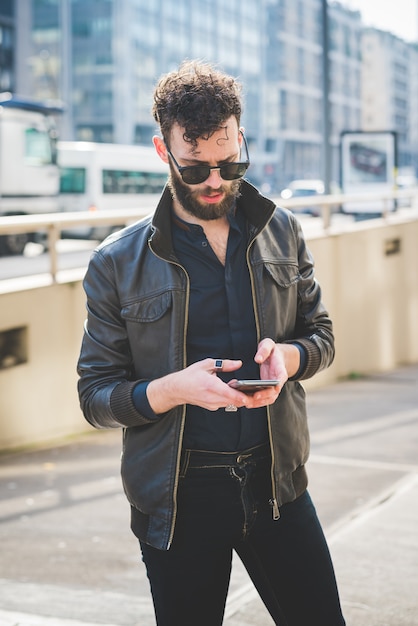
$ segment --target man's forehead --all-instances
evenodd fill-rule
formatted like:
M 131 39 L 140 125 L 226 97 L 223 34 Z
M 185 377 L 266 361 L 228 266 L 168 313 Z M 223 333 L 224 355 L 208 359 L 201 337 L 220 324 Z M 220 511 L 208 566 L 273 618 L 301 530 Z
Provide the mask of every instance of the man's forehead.
M 209 142 L 220 147 L 230 145 L 238 139 L 239 131 L 237 121 L 235 117 L 231 116 L 231 118 L 227 119 L 221 126 L 209 134 L 203 135 L 197 138 L 197 143 L 189 141 L 185 138 L 185 128 L 178 124 L 174 124 L 171 130 L 171 139 L 178 145 L 183 143 L 183 147 L 187 147 L 187 151 L 194 156 L 199 154 L 207 146 L 207 142 Z

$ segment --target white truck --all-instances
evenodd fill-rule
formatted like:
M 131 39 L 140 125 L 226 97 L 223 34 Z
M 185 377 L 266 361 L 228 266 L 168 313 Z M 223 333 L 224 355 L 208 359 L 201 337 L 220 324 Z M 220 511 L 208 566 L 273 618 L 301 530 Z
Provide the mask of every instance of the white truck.
M 57 145 L 58 161 L 61 179 L 59 205 L 59 211 L 82 212 L 103 212 L 111 210 L 116 211 L 120 209 L 138 209 L 138 213 L 145 215 L 152 212 L 156 206 L 161 192 L 167 180 L 168 167 L 158 156 L 153 146 L 112 144 L 76 141 L 59 141 Z M 112 231 L 122 226 L 111 227 L 77 227 L 63 232 L 63 236 L 99 239 L 103 238 Z
M 57 134 L 54 115 L 62 113 L 62 109 L 59 105 L 43 103 L 32 100 L 16 97 L 9 93 L 1 93 L 0 98 L 0 216 L 6 216 L 58 212 L 59 171 L 56 161 L 56 146 Z M 20 234 L 8 234 L 0 237 L 0 254 L 22 254 L 27 243 L 35 238 L 35 234 L 24 233 Z

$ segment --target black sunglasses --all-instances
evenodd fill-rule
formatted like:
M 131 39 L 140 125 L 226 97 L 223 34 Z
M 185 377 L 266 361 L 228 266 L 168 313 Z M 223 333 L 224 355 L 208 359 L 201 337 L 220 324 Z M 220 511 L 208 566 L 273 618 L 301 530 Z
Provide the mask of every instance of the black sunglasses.
M 243 177 L 247 170 L 250 164 L 248 148 L 246 139 L 243 133 L 240 131 L 243 138 L 246 154 L 246 161 L 240 162 L 229 162 L 222 165 L 212 166 L 205 165 L 187 166 L 180 166 L 167 146 L 166 145 L 167 152 L 175 165 L 183 181 L 187 184 L 199 184 L 208 179 L 212 170 L 218 170 L 222 179 L 227 180 L 234 180 Z

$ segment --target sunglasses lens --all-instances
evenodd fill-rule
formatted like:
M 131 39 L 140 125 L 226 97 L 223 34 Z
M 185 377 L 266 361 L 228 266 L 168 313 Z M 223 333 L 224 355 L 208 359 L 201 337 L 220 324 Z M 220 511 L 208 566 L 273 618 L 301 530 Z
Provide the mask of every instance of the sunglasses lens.
M 192 166 L 183 169 L 181 173 L 183 181 L 187 184 L 198 184 L 204 182 L 210 175 L 210 168 L 207 166 Z
M 234 180 L 240 178 L 244 175 L 248 168 L 249 164 L 245 163 L 230 163 L 232 164 L 227 164 L 220 167 L 220 173 L 221 177 L 225 180 Z

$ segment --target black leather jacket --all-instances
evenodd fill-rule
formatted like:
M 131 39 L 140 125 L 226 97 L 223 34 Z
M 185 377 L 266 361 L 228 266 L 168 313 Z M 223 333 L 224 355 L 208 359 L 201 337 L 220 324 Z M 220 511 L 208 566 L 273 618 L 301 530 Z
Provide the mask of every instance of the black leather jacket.
M 130 503 L 139 510 L 142 523 L 141 539 L 159 549 L 168 549 L 173 535 L 176 513 L 176 496 L 180 455 L 185 416 L 185 406 L 178 406 L 151 422 L 137 411 L 132 400 L 132 391 L 137 381 L 153 379 L 184 368 L 186 364 L 186 335 L 188 315 L 189 278 L 176 258 L 171 244 L 171 194 L 166 188 L 154 214 L 108 238 L 93 253 L 84 282 L 87 299 L 88 316 L 78 365 L 80 402 L 85 418 L 96 428 L 124 427 L 122 465 L 123 486 Z M 331 364 L 334 356 L 334 342 L 331 322 L 321 302 L 320 288 L 314 277 L 313 263 L 297 221 L 291 213 L 274 205 L 246 181 L 242 181 L 241 194 L 236 206 L 246 214 L 249 226 L 247 261 L 249 265 L 258 338 L 271 337 L 277 342 L 299 342 L 306 351 L 306 365 L 299 379 L 305 379 Z M 267 409 L 272 455 L 272 499 L 273 515 L 278 518 L 280 505 L 294 499 L 305 490 L 307 483 L 305 467 L 309 451 L 309 439 L 304 392 L 299 382 L 291 380 L 285 384 L 276 402 Z

